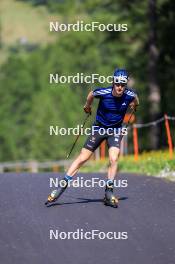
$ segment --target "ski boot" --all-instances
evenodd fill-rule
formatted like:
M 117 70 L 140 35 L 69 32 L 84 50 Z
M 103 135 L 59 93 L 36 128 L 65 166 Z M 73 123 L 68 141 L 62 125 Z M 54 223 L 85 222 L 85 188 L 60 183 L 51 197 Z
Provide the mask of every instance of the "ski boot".
M 110 184 L 106 186 L 105 193 L 104 201 L 104 205 L 114 207 L 112 208 L 117 208 L 118 206 L 118 202 L 119 202 L 118 198 L 114 196 L 113 191 L 113 184 Z
M 49 196 L 48 197 L 46 203 L 45 201 L 45 205 L 48 205 L 54 203 L 62 194 L 66 189 L 68 185 L 68 180 L 67 182 L 64 178 L 64 180 L 62 180 L 63 186 L 59 186 L 59 189 L 53 190 Z

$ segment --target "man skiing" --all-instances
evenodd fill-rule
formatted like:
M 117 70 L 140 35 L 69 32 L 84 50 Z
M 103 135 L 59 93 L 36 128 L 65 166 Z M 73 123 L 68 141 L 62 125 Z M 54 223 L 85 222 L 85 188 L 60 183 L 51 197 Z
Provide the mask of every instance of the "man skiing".
M 89 114 L 91 113 L 91 108 L 94 97 L 99 99 L 99 104 L 97 110 L 95 123 L 92 125 L 96 128 L 87 139 L 78 157 L 74 161 L 69 168 L 63 180 L 64 184 L 64 187 L 59 186 L 59 189 L 55 190 L 49 195 L 47 200 L 46 205 L 56 201 L 66 189 L 69 181 L 73 179 L 74 175 L 78 172 L 79 168 L 90 158 L 93 153 L 99 146 L 103 140 L 106 140 L 107 142 L 109 154 L 109 158 L 110 166 L 109 164 L 107 179 L 105 191 L 104 204 L 114 207 L 118 207 L 118 200 L 113 193 L 114 179 L 116 175 L 117 171 L 117 166 L 120 149 L 120 145 L 122 137 L 121 133 L 114 133 L 114 131 L 121 129 L 125 114 L 129 106 L 133 112 L 139 104 L 138 98 L 135 92 L 131 89 L 127 88 L 127 84 L 129 76 L 125 69 L 116 69 L 114 73 L 113 80 L 113 84 L 111 87 L 103 88 L 98 88 L 88 94 L 86 103 L 84 107 L 84 111 Z M 105 133 L 101 134 L 100 131 L 101 128 L 105 129 Z M 108 129 L 112 129 L 113 133 L 107 133 Z

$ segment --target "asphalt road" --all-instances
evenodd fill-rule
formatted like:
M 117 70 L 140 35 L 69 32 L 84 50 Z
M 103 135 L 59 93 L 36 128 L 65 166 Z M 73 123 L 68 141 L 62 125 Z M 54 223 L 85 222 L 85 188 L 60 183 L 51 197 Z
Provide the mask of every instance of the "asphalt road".
M 50 190 L 49 183 L 49 178 L 63 177 L 62 175 L 43 173 L 45 174 L 0 174 L 0 263 L 5 264 L 92 264 L 98 263 L 103 264 L 175 264 L 175 183 L 151 177 L 125 174 L 120 174 L 119 179 L 127 180 L 128 184 L 127 188 L 116 188 L 116 193 L 120 198 L 119 207 L 116 209 L 104 206 L 102 200 L 104 193 L 104 189 L 99 187 L 93 188 L 69 188 L 56 205 L 48 208 L 43 205 Z M 61 239 L 57 234 L 62 231 L 62 238 L 69 232 L 77 231 L 78 229 L 84 232 L 95 230 L 99 230 L 99 232 L 115 232 L 118 236 L 125 231 L 125 238 L 127 233 L 127 239 L 98 239 L 90 240 L 84 239 Z M 94 177 L 100 177 L 104 180 L 105 174 L 79 174 L 79 177 L 83 175 L 87 179 Z

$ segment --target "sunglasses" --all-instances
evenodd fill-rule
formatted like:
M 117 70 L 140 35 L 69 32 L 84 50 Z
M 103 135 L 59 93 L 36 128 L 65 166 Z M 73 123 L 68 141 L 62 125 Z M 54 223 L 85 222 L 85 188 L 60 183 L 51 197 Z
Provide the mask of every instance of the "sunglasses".
M 127 85 L 124 83 L 115 83 L 116 86 L 120 86 L 125 87 Z

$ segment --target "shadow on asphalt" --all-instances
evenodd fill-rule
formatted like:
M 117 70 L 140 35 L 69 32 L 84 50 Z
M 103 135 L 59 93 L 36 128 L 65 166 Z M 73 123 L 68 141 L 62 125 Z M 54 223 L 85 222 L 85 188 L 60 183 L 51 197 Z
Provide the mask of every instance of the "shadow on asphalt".
M 79 204 L 94 203 L 103 203 L 103 199 L 97 199 L 81 198 L 77 198 L 75 199 L 80 200 L 82 201 L 70 202 L 60 203 L 56 202 L 51 204 L 48 204 L 47 207 L 59 206 L 68 205 Z M 121 201 L 126 200 L 129 198 L 127 197 L 119 197 L 118 200 Z

